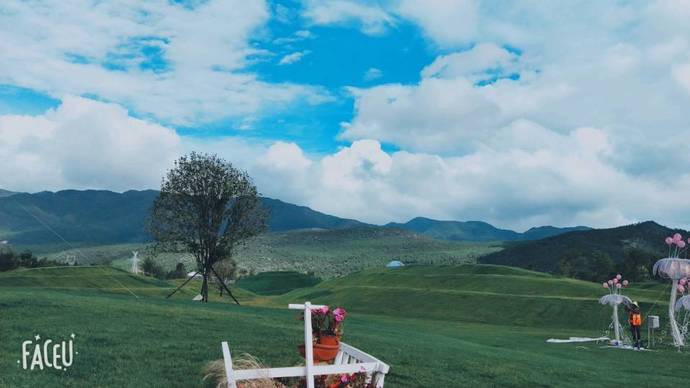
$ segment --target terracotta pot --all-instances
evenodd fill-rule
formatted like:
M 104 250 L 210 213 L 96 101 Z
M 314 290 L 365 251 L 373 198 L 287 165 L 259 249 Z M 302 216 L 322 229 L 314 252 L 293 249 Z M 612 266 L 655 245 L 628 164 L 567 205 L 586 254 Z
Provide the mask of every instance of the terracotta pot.
M 326 335 L 321 335 L 318 340 L 318 343 L 323 345 L 338 346 L 340 341 L 338 337 L 334 336 Z
M 339 343 L 336 345 L 327 345 L 318 343 L 313 345 L 313 363 L 324 362 L 330 362 L 334 360 L 337 355 L 339 351 Z M 298 348 L 300 353 L 302 357 L 305 357 L 305 346 L 301 344 Z

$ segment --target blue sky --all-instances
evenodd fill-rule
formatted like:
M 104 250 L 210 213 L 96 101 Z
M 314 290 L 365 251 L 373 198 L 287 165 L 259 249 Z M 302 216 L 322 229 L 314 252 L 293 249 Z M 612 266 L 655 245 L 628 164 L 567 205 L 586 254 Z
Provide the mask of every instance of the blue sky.
M 684 141 L 689 134 L 690 78 L 690 2 L 645 1 L 548 3 L 465 0 L 392 0 L 196 1 L 106 2 L 45 0 L 42 4 L 7 1 L 0 5 L 0 155 L 7 162 L 0 169 L 0 188 L 25 191 L 94 188 L 121 190 L 157 187 L 160 177 L 176 157 L 192 150 L 217 153 L 250 173 L 263 193 L 333 214 L 376 223 L 405 220 L 417 216 L 461 220 L 478 219 L 518 230 L 541 224 L 609 226 L 651 219 L 682 227 L 690 215 L 690 156 Z

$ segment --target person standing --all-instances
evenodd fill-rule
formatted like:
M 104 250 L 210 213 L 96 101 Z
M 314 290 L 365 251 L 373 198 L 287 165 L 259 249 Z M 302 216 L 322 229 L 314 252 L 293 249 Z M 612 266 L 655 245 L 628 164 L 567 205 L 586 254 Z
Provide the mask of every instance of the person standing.
M 633 343 L 633 347 L 640 351 L 641 348 L 641 334 L 640 336 L 642 322 L 642 318 L 638 302 L 634 300 L 630 307 L 628 320 L 631 328 Z

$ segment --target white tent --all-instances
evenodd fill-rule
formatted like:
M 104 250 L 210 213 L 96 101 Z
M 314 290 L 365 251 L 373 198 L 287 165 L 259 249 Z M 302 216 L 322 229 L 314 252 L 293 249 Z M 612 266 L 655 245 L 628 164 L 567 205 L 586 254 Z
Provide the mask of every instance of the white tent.
M 398 260 L 391 260 L 386 266 L 386 268 L 399 268 L 404 266 L 406 265 L 402 262 Z

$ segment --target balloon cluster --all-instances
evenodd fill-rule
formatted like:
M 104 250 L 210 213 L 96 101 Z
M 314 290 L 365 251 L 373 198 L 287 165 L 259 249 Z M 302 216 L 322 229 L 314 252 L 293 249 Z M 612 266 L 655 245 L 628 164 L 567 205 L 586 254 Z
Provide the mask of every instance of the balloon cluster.
M 620 280 L 622 279 L 622 275 L 621 274 L 617 274 L 616 276 L 611 279 L 607 281 L 602 283 L 603 288 L 609 289 L 610 293 L 615 293 L 622 288 L 626 287 L 631 283 L 627 280 Z
M 672 236 L 670 236 L 665 239 L 665 243 L 669 246 L 669 257 L 674 258 L 679 258 L 681 251 L 685 248 L 690 244 L 690 238 L 687 239 L 687 245 L 680 233 L 676 233 Z

